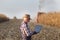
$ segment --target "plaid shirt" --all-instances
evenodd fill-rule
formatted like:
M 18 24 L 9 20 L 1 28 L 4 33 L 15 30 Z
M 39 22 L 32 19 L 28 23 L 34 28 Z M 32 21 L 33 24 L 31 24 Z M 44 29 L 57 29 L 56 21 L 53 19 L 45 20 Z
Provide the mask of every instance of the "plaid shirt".
M 20 27 L 21 33 L 23 38 L 25 36 L 30 36 L 31 34 L 31 32 L 29 28 L 27 23 L 23 22 L 22 23 Z

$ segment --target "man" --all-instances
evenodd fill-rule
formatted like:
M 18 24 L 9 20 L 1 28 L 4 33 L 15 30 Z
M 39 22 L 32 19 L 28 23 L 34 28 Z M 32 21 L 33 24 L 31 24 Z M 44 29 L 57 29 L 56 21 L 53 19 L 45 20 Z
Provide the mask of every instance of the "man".
M 31 19 L 29 14 L 25 14 L 23 18 L 23 21 L 20 27 L 22 38 L 22 40 L 31 40 L 31 35 L 33 34 L 30 30 L 28 26 L 28 22 L 30 22 L 30 18 Z

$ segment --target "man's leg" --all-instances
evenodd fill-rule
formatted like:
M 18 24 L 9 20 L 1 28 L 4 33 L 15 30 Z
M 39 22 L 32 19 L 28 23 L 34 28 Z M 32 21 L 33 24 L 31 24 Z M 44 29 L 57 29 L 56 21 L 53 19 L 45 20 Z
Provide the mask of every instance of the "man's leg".
M 29 36 L 25 39 L 27 40 L 31 40 L 31 36 Z

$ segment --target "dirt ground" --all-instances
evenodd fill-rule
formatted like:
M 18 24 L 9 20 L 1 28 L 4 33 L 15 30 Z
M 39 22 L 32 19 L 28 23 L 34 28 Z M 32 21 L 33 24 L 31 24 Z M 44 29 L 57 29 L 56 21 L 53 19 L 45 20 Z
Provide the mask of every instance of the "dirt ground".
M 21 40 L 21 37 L 19 27 L 21 23 L 21 20 L 11 20 L 6 22 L 0 23 L 0 40 Z M 43 26 L 42 31 L 41 29 L 40 33 L 37 34 L 32 36 L 32 40 L 60 40 L 60 28 L 52 27 L 48 26 L 50 27 Z M 33 25 L 33 23 L 30 25 L 32 30 L 34 27 L 32 27 Z

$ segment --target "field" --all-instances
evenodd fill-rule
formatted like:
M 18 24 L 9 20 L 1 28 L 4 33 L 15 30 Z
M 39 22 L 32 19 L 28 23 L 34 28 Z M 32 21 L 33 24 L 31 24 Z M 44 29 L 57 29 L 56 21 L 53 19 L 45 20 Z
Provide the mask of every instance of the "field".
M 19 27 L 21 23 L 22 20 L 18 19 L 14 20 L 16 19 L 11 19 L 8 21 L 0 23 L 0 40 L 21 40 L 21 37 Z M 60 40 L 60 28 L 52 27 L 48 26 L 50 27 L 47 27 L 43 25 L 43 27 L 40 33 L 37 34 L 32 36 L 32 40 Z M 35 24 L 31 22 L 30 25 L 30 27 L 33 31 L 34 27 Z
M 42 25 L 43 26 L 41 31 L 37 34 L 32 36 L 31 39 L 34 40 L 60 40 L 60 13 L 58 12 L 57 14 L 56 12 L 50 13 L 49 14 L 42 12 L 44 13 L 38 13 L 37 18 L 38 19 L 33 20 L 29 23 L 31 25 L 29 25 L 32 32 L 34 30 L 34 26 L 37 24 Z M 0 40 L 21 40 L 21 36 L 19 27 L 20 27 L 22 20 L 23 19 L 17 19 L 15 16 L 14 19 L 10 19 L 6 17 L 3 15 L 3 18 L 0 14 Z M 34 21 L 37 20 L 37 23 L 33 22 L 32 21 Z

